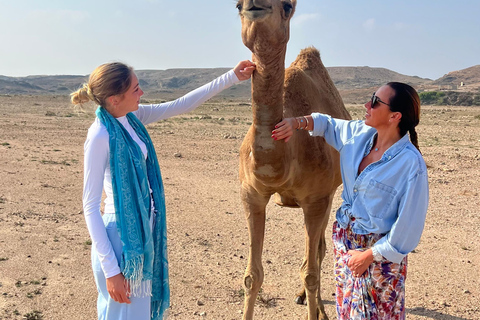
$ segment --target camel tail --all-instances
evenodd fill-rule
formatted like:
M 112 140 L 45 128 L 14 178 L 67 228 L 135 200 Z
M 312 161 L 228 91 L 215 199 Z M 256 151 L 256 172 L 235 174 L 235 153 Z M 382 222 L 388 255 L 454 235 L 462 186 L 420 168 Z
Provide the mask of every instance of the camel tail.
M 323 69 L 324 67 L 320 57 L 320 52 L 314 47 L 313 46 L 302 49 L 293 63 L 292 61 L 291 67 L 297 68 L 301 70 L 314 70 Z

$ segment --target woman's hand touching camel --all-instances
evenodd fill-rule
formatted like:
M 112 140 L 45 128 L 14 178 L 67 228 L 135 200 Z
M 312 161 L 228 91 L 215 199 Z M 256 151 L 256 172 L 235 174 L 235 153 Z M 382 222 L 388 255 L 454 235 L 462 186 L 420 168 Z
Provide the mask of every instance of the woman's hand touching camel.
M 248 60 L 243 60 L 245 61 L 240 61 L 233 69 L 238 79 L 242 81 L 250 78 L 252 74 L 256 67 L 254 63 Z

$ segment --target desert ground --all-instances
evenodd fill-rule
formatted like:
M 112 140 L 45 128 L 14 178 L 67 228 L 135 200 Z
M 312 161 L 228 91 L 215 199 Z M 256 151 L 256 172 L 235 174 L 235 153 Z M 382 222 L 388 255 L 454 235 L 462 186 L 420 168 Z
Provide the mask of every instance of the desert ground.
M 0 319 L 71 319 L 86 320 L 96 318 L 96 293 L 90 263 L 91 244 L 82 213 L 83 145 L 87 130 L 94 118 L 92 113 L 79 113 L 70 106 L 67 96 L 15 96 L 1 95 L 0 100 Z M 193 112 L 150 125 L 148 129 L 155 144 L 165 184 L 168 228 L 171 293 L 170 319 L 241 319 L 243 306 L 243 274 L 248 253 L 248 237 L 244 215 L 239 196 L 238 167 L 238 150 L 252 118 L 248 101 L 219 99 L 208 102 Z M 419 246 L 409 257 L 407 284 L 407 319 L 480 320 L 480 258 L 480 108 L 425 106 L 418 131 L 420 146 L 429 168 L 430 204 L 425 229 Z M 299 269 L 302 259 L 304 245 L 302 213 L 300 209 L 281 208 L 271 202 L 268 207 L 264 256 L 265 280 L 255 311 L 255 319 L 305 319 L 306 307 L 293 303 L 294 295 L 300 288 Z M 327 231 L 327 253 L 322 270 L 322 296 L 329 319 L 335 319 L 332 246 L 330 237 L 334 214 L 332 210 Z M 347 105 L 353 119 L 363 119 L 363 105 Z M 334 209 L 340 205 L 340 188 L 334 200 Z

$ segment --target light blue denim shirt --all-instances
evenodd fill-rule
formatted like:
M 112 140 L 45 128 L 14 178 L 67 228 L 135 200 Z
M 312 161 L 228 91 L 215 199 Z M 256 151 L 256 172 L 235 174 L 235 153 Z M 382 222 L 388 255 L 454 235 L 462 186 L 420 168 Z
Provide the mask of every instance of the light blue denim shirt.
M 424 227 L 429 197 L 429 191 L 426 165 L 420 153 L 410 141 L 408 133 L 387 150 L 379 161 L 370 164 L 359 175 L 358 170 L 360 163 L 364 157 L 370 153 L 377 131 L 362 121 L 350 121 L 338 119 L 319 113 L 313 113 L 314 129 L 309 133 L 313 136 L 323 136 L 328 144 L 340 152 L 340 160 L 343 183 L 342 203 L 336 214 L 336 218 L 341 227 L 345 228 L 350 224 L 354 233 L 362 234 L 374 233 L 386 235 L 374 245 L 376 250 L 384 257 L 393 262 L 398 263 L 418 245 Z

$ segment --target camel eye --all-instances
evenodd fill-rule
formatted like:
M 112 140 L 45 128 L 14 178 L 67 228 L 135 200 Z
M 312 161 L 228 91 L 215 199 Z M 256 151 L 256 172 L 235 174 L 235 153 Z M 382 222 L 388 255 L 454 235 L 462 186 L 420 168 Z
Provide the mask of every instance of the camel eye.
M 284 2 L 283 5 L 283 7 L 286 17 L 289 17 L 292 12 L 293 8 L 292 4 L 288 2 Z
M 236 6 L 236 7 L 240 12 L 242 9 L 242 5 L 239 1 Z

